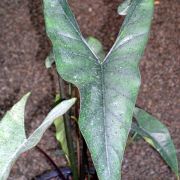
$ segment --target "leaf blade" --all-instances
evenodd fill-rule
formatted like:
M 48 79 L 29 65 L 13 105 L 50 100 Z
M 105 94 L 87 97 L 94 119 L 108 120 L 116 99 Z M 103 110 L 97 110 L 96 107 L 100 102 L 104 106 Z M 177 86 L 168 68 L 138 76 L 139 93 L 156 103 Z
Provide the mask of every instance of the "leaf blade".
M 65 131 L 64 123 L 63 119 L 64 120 L 62 116 L 61 118 L 57 118 L 54 122 L 54 123 L 56 130 L 56 138 L 60 144 L 63 151 L 66 156 L 66 157 L 69 163 L 69 153 L 68 149 L 66 136 Z
M 64 101 L 53 109 L 48 115 L 43 122 L 33 133 L 29 138 L 26 138 L 24 127 L 24 115 L 25 105 L 29 96 L 29 94 L 27 94 L 16 104 L 13 106 L 11 110 L 6 113 L 6 114 L 0 122 L 0 130 L 1 128 L 0 135 L 0 179 L 3 180 L 7 179 L 8 176 L 10 172 L 10 170 L 12 166 L 20 154 L 30 149 L 36 145 L 38 143 L 46 129 L 49 127 L 54 119 L 55 118 L 60 116 L 64 113 L 74 104 L 75 100 L 75 99 Z
M 140 135 L 152 146 L 159 152 L 161 156 L 169 166 L 176 175 L 177 177 L 179 176 L 179 172 L 178 163 L 176 152 L 174 144 L 172 140 L 169 132 L 165 125 L 163 124 L 154 117 L 149 114 L 143 110 L 139 108 L 135 108 L 134 112 L 134 116 L 137 121 L 138 125 L 139 126 L 134 129 L 139 128 L 137 130 Z
M 10 153 L 14 154 L 19 151 L 18 147 L 22 144 L 26 137 L 24 129 L 24 108 L 28 98 L 30 94 L 28 93 L 15 105 L 14 105 L 10 111 L 7 111 L 7 112 L 0 122 L 0 130 L 1 128 L 0 135 L 0 180 L 2 177 L 2 180 L 7 178 L 8 174 L 9 174 L 10 170 L 8 162 L 12 160 L 12 164 L 15 160 L 15 158 L 13 156 L 11 160 L 9 157 Z M 18 133 L 16 133 L 15 134 L 14 129 L 16 129 Z M 15 112 L 19 112 L 18 114 Z M 13 122 L 12 120 L 13 118 Z

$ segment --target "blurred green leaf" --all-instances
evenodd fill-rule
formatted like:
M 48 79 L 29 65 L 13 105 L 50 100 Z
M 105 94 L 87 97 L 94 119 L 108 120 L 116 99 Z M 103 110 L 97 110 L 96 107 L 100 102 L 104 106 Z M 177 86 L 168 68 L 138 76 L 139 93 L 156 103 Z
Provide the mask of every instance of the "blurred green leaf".
M 144 138 L 146 142 L 147 142 L 152 146 L 159 152 L 162 157 L 170 167 L 172 170 L 177 176 L 178 177 L 179 175 L 178 170 L 178 163 L 175 146 L 174 145 L 167 127 L 154 117 L 149 114 L 143 110 L 138 108 L 135 108 L 134 112 L 134 116 L 137 121 L 137 125 L 133 123 L 132 126 L 132 130 L 136 132 Z
M 27 100 L 30 94 L 26 94 L 17 104 L 14 105 L 10 111 L 8 111 L 0 122 L 0 180 L 6 180 L 10 172 L 10 170 L 12 166 L 18 157 L 24 152 L 34 147 L 39 142 L 45 131 L 52 123 L 57 117 L 61 116 L 75 103 L 75 99 L 68 100 L 64 101 L 56 106 L 56 107 L 52 109 L 43 122 L 27 139 L 25 133 L 24 121 L 24 117 L 25 105 Z

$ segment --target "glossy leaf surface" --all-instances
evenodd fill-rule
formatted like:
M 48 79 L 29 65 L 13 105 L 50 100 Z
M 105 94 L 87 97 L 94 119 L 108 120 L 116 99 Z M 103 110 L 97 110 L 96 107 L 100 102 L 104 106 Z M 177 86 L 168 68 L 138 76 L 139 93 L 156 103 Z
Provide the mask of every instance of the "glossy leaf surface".
M 174 173 L 178 176 L 178 162 L 176 154 L 175 146 L 174 145 L 167 127 L 154 117 L 149 114 L 143 110 L 138 108 L 135 108 L 134 112 L 134 116 L 137 121 L 138 125 L 133 124 L 132 129 L 133 127 L 133 131 L 137 132 L 140 135 L 152 146 L 159 152 L 162 157 L 170 167 Z
M 29 94 L 27 94 L 16 104 L 14 105 L 10 111 L 8 111 L 0 122 L 0 180 L 6 180 L 10 172 L 10 170 L 12 166 L 18 157 L 24 152 L 34 147 L 40 140 L 42 136 L 45 131 L 52 123 L 56 118 L 62 115 L 74 104 L 75 100 L 75 99 L 64 101 L 55 107 L 47 116 L 43 122 L 32 134 L 29 138 L 26 138 L 25 132 L 24 121 L 24 117 L 25 105 Z
M 98 58 L 89 46 L 83 37 L 80 31 L 76 21 L 68 5 L 66 0 L 44 0 L 44 11 L 47 33 L 51 40 L 53 45 L 53 51 L 58 71 L 65 80 L 76 85 L 80 91 L 81 105 L 79 124 L 80 129 L 85 139 L 92 156 L 92 158 L 100 180 L 120 180 L 120 170 L 124 151 L 131 124 L 134 107 L 140 84 L 140 76 L 138 67 L 139 61 L 143 53 L 148 37 L 153 11 L 153 0 L 133 0 L 116 41 L 113 47 L 103 61 Z

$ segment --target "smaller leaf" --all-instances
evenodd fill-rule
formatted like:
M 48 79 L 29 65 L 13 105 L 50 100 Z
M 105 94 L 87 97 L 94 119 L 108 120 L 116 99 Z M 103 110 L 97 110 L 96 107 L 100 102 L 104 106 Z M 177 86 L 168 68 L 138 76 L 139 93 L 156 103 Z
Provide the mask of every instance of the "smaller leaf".
M 134 116 L 137 121 L 138 125 L 137 126 L 134 122 L 132 125 L 132 130 L 136 132 L 140 135 L 152 146 L 159 152 L 162 157 L 170 167 L 172 170 L 177 176 L 178 177 L 179 176 L 178 169 L 178 164 L 176 152 L 175 147 L 172 140 L 169 132 L 167 128 L 167 127 L 154 117 L 149 114 L 143 110 L 138 108 L 135 108 L 134 112 Z
M 60 118 L 55 119 L 54 123 L 56 130 L 56 138 L 60 144 L 63 151 L 69 163 L 69 154 L 67 145 L 67 141 L 65 131 L 64 123 L 63 119 L 64 121 L 63 117 L 58 117 Z
M 8 111 L 0 122 L 0 180 L 6 180 L 10 172 L 10 170 L 12 166 L 18 157 L 24 152 L 34 147 L 39 142 L 45 131 L 52 123 L 56 118 L 64 114 L 75 102 L 75 98 L 68 100 L 64 101 L 56 106 L 56 107 L 52 109 L 43 122 L 32 134 L 29 138 L 26 138 L 24 124 L 24 117 L 25 105 L 27 100 L 30 94 L 26 94 L 17 104 L 14 105 L 10 111 Z
M 55 58 L 53 53 L 52 50 L 45 60 L 45 65 L 48 70 L 49 67 L 50 69 L 52 65 L 55 61 Z
M 126 0 L 121 4 L 119 5 L 118 10 L 118 14 L 124 16 L 122 15 L 126 15 L 131 4 L 132 0 Z
M 89 36 L 91 37 L 88 37 L 86 41 L 87 41 L 88 44 L 91 49 L 102 62 L 105 57 L 105 52 L 104 52 L 102 43 L 97 39 L 95 37 Z

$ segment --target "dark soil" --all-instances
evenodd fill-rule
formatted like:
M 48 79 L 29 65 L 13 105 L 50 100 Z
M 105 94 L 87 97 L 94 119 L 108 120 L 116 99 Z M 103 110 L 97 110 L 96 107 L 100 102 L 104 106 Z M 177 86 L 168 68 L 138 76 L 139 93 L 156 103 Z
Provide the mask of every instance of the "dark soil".
M 44 65 L 44 61 L 50 50 L 50 44 L 45 33 L 41 2 L 40 0 L 0 0 L 0 63 L 1 67 L 0 76 L 0 114 L 1 116 L 22 96 L 30 90 L 32 94 L 27 106 L 26 121 L 27 134 L 31 133 L 40 123 L 51 108 L 53 103 L 55 94 L 58 92 L 58 86 L 57 75 L 54 68 L 47 70 Z M 180 33 L 180 13 L 179 15 L 180 4 L 179 0 L 160 0 L 156 2 L 154 18 L 149 42 L 142 60 L 140 66 L 142 77 L 142 84 L 137 104 L 141 107 L 150 112 L 168 126 L 177 149 L 179 161 L 180 159 L 180 121 L 179 116 L 180 112 L 178 106 L 180 102 L 180 43 L 179 39 Z M 120 0 L 69 0 L 70 4 L 74 11 L 82 31 L 85 36 L 93 35 L 102 41 L 106 51 L 111 47 L 116 37 L 123 18 L 117 15 L 116 10 Z M 123 180 L 173 180 L 176 179 L 169 169 L 157 153 L 143 141 L 140 141 L 131 145 L 127 148 L 123 164 Z M 28 180 L 37 175 L 52 168 L 46 160 L 38 151 L 34 149 L 22 155 L 13 167 L 9 180 Z M 39 145 L 43 149 L 50 155 L 59 166 L 65 165 L 64 158 L 60 155 L 58 145 L 55 140 L 54 135 L 54 129 L 52 126 L 45 134 Z

